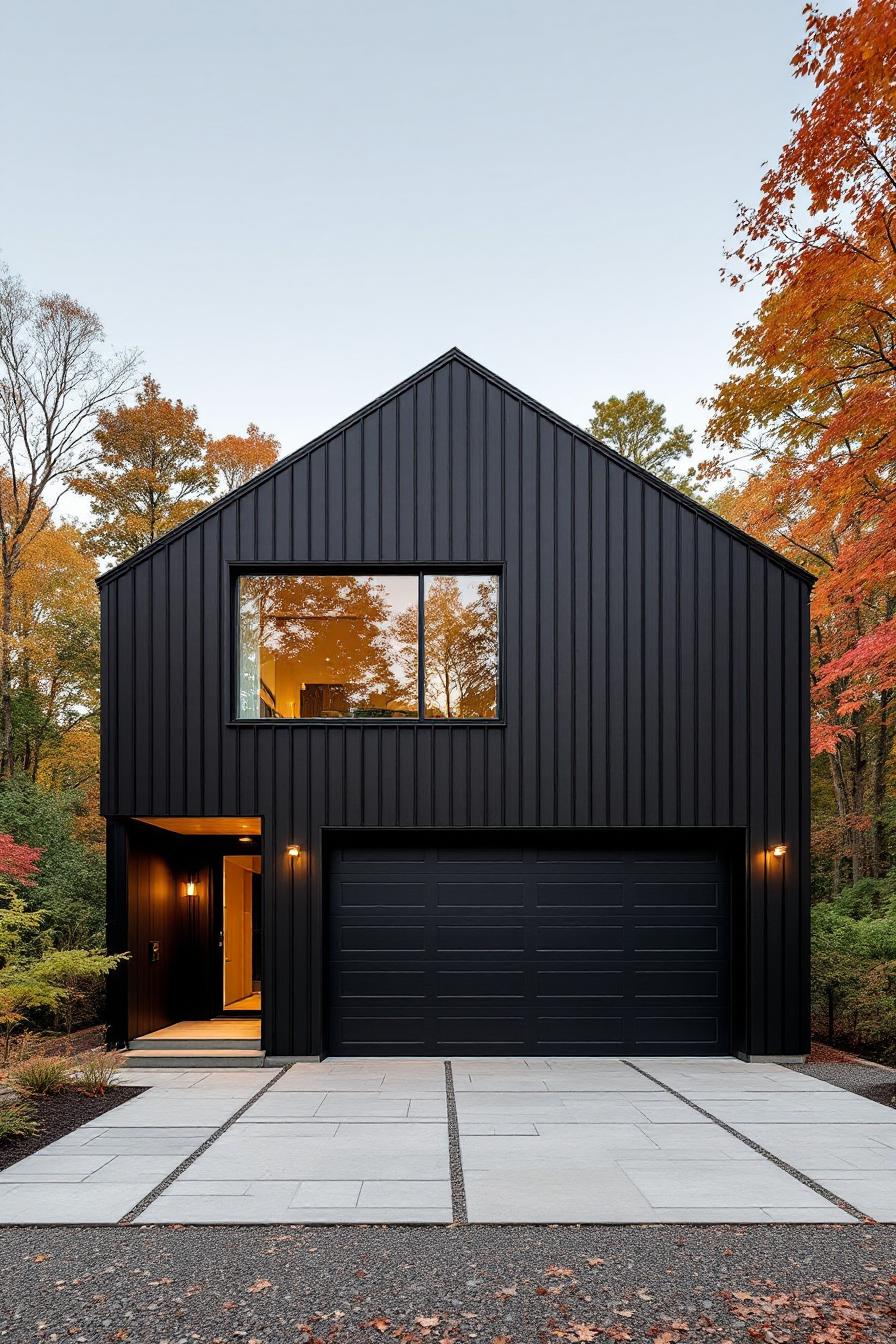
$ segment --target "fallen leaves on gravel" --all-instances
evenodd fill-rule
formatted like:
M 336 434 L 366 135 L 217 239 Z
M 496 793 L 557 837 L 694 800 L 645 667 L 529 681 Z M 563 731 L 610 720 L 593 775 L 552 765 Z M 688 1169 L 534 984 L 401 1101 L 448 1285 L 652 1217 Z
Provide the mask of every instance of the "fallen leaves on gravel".
M 840 1295 L 827 1300 L 820 1295 L 804 1298 L 790 1293 L 756 1294 L 740 1290 L 719 1295 L 728 1302 L 732 1314 L 747 1325 L 746 1332 L 751 1338 L 776 1344 L 805 1339 L 808 1344 L 845 1344 L 849 1341 L 859 1341 L 892 1339 L 896 1329 L 896 1307 L 891 1300 L 879 1297 L 880 1307 L 860 1306 Z
M 82 1309 L 103 1317 L 103 1340 L 156 1339 L 186 1344 L 344 1344 L 381 1339 L 387 1344 L 681 1344 L 896 1344 L 896 1299 L 889 1248 L 865 1250 L 869 1262 L 839 1282 L 800 1279 L 802 1262 L 792 1258 L 787 1281 L 766 1261 L 720 1266 L 716 1257 L 738 1245 L 739 1230 L 722 1229 L 706 1258 L 684 1268 L 670 1249 L 651 1266 L 610 1249 L 604 1257 L 584 1255 L 594 1242 L 538 1248 L 542 1253 L 525 1261 L 515 1250 L 499 1264 L 473 1259 L 459 1266 L 455 1283 L 421 1281 L 421 1267 L 405 1253 L 390 1257 L 388 1245 L 382 1252 L 387 1278 L 381 1279 L 377 1256 L 360 1254 L 344 1266 L 342 1279 L 330 1278 L 315 1247 L 304 1246 L 294 1234 L 284 1239 L 275 1262 L 245 1262 L 228 1277 L 191 1282 L 169 1255 L 157 1258 L 149 1268 L 134 1269 L 133 1312 L 121 1313 L 114 1266 L 90 1274 L 79 1296 Z M 44 1289 L 27 1339 L 78 1337 L 72 1315 L 77 1279 L 57 1277 L 71 1271 L 59 1252 L 35 1252 L 33 1245 L 22 1249 L 23 1270 Z M 325 1298 L 308 1301 L 310 1274 L 321 1276 Z M 57 1303 L 61 1319 L 46 1322 L 47 1298 Z M 676 1278 L 666 1287 L 666 1263 L 675 1264 Z M 253 1270 L 276 1275 L 248 1280 Z M 192 1314 L 199 1318 L 192 1332 L 187 1328 Z M 220 1289 L 235 1293 L 222 1303 Z M 139 1329 L 128 1317 L 143 1315 Z M 399 1280 L 411 1285 L 402 1298 Z M 82 1338 L 93 1338 L 81 1323 Z

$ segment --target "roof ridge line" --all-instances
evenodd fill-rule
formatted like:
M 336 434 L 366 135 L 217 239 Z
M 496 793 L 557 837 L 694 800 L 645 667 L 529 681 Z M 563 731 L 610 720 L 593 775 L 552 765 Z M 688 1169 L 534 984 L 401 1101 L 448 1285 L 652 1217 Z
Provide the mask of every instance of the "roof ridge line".
M 211 516 L 318 448 L 422 379 L 431 375 L 455 359 L 520 402 L 594 448 L 679 504 L 811 585 L 817 578 L 811 572 L 669 483 L 656 476 L 522 390 L 454 345 L 445 352 L 298 448 L 283 457 L 239 487 L 213 502 L 130 557 L 100 574 L 95 581 L 101 587 Z

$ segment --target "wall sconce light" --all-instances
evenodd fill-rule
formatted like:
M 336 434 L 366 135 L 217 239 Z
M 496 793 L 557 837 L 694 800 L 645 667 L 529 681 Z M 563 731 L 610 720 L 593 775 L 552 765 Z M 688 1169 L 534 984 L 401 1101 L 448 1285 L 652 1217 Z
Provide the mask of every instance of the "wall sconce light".
M 782 858 L 787 852 L 787 845 L 783 843 L 778 843 L 772 847 L 771 854 L 777 858 Z
M 186 882 L 185 889 L 187 897 L 193 897 L 197 895 L 198 889 L 198 883 L 194 875 L 191 875 Z
M 290 844 L 287 848 L 287 855 L 294 860 L 300 857 L 301 851 L 300 845 L 294 844 Z

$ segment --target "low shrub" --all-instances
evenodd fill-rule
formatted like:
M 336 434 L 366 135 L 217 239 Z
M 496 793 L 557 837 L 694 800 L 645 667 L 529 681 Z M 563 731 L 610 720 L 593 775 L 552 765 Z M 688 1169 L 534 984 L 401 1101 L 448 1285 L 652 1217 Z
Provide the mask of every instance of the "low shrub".
M 116 1072 L 123 1066 L 124 1057 L 121 1052 L 107 1051 L 97 1051 L 78 1056 L 69 1061 L 72 1077 L 79 1090 L 90 1096 L 103 1096 L 108 1088 L 113 1083 Z
M 10 1083 L 18 1091 L 26 1095 L 46 1095 L 60 1092 L 70 1084 L 70 1062 L 64 1058 L 36 1055 L 16 1065 L 10 1074 Z
M 27 1102 L 19 1100 L 0 1104 L 0 1143 L 7 1142 L 17 1138 L 27 1137 L 36 1133 L 38 1128 L 33 1109 Z
M 896 897 L 891 879 L 864 879 L 842 890 L 835 898 L 816 904 L 812 910 L 812 1017 L 813 1035 L 830 1043 L 889 1064 L 896 1062 Z

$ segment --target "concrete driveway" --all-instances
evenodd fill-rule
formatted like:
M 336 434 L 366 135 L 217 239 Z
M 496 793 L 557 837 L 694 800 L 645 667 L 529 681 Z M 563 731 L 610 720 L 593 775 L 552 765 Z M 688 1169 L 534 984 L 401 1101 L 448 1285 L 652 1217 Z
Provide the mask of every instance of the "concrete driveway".
M 450 1223 L 761 1223 L 850 1222 L 861 1216 L 896 1222 L 896 1112 L 807 1075 L 773 1065 L 747 1064 L 731 1059 L 455 1059 L 451 1061 L 364 1059 L 296 1065 L 271 1077 L 267 1070 L 128 1070 L 126 1080 L 151 1089 L 0 1174 L 0 1223 Z

